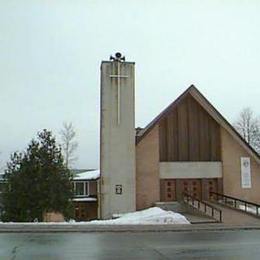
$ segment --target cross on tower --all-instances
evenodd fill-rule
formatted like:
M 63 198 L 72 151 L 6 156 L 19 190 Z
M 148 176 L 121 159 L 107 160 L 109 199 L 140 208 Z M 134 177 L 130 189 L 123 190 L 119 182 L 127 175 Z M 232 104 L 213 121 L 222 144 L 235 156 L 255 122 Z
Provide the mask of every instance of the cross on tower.
M 116 78 L 117 80 L 117 122 L 118 126 L 120 124 L 121 114 L 120 109 L 121 111 L 121 78 L 128 78 L 128 76 L 126 75 L 121 75 L 120 72 L 120 67 L 122 58 L 120 53 L 116 53 L 116 58 L 111 57 L 110 59 L 113 59 L 117 64 L 117 74 L 111 75 L 110 74 L 110 78 Z

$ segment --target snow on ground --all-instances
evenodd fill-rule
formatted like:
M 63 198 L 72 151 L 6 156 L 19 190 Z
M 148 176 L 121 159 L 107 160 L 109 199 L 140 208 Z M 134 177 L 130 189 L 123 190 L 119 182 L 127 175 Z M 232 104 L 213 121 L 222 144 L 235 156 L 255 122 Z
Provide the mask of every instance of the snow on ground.
M 144 225 L 177 224 L 190 224 L 190 222 L 182 215 L 178 213 L 171 211 L 166 211 L 161 209 L 157 207 L 152 208 L 146 209 L 141 211 L 137 211 L 132 213 L 127 213 L 116 219 L 106 220 L 97 220 L 82 222 L 77 222 L 74 220 L 67 222 L 0 222 L 2 226 L 4 224 L 11 225 L 9 224 L 22 225 L 61 225 L 118 225 Z
M 162 209 L 157 207 L 153 207 L 153 208 L 146 209 L 144 210 L 131 213 L 127 213 L 116 219 L 108 220 L 99 220 L 91 221 L 90 224 L 114 225 L 126 225 L 137 224 L 141 225 L 146 224 L 190 224 L 190 222 L 182 215 L 178 213 L 174 213 L 173 211 L 166 211 Z
M 99 170 L 96 170 L 92 171 L 88 171 L 79 173 L 78 172 L 74 178 L 73 176 L 73 180 L 95 180 L 99 178 L 100 176 L 100 172 Z

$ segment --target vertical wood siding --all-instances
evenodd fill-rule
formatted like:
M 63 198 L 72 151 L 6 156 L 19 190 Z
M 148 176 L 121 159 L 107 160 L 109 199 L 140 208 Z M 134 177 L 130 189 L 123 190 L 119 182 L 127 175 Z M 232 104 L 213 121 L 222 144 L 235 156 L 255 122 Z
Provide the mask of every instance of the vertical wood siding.
M 191 95 L 188 95 L 178 106 L 168 113 L 159 123 L 160 149 L 160 161 L 220 161 L 220 127 L 215 121 L 197 102 Z

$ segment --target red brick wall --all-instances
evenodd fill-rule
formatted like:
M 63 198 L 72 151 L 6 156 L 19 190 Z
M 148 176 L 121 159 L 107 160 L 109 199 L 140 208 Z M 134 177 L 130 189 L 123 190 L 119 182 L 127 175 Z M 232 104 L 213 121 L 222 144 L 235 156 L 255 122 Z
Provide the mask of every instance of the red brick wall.
M 136 147 L 136 204 L 137 210 L 153 206 L 154 203 L 160 201 L 160 194 L 159 171 L 159 133 L 158 128 L 156 125 L 153 130 L 148 133 L 138 144 Z

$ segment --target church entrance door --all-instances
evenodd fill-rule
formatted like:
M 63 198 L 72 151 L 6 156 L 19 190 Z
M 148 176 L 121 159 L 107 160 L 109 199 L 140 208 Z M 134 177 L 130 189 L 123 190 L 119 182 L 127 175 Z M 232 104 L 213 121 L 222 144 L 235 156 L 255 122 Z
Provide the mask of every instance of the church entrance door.
M 200 200 L 202 199 L 202 186 L 201 179 L 182 179 L 181 182 L 181 187 L 182 193 L 186 193 Z
M 203 199 L 205 200 L 209 200 L 210 198 L 210 193 L 212 192 L 216 192 L 220 191 L 218 189 L 218 183 L 217 179 L 210 178 L 212 179 L 204 179 L 203 182 L 203 190 L 204 188 Z
M 173 179 L 162 179 L 161 182 L 161 201 L 167 202 L 171 201 L 175 201 L 176 199 L 176 181 Z

